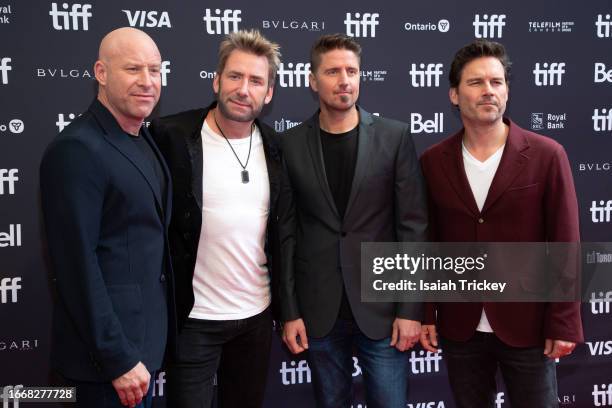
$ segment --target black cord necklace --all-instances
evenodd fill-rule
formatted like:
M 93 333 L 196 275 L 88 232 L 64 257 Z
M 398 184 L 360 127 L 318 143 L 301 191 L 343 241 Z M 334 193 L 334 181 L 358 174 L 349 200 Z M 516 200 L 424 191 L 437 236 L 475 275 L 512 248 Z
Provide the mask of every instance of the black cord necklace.
M 252 139 L 254 127 L 254 122 L 252 123 L 250 136 L 249 139 L 249 150 L 248 154 L 247 159 L 244 165 L 243 165 L 236 152 L 233 148 L 227 137 L 224 134 L 216 119 L 216 115 L 213 109 L 213 118 L 215 123 L 221 134 L 228 144 L 233 153 L 243 170 L 241 172 L 241 179 L 243 184 L 249 183 L 249 173 L 246 169 L 250 158 L 251 149 L 252 145 Z

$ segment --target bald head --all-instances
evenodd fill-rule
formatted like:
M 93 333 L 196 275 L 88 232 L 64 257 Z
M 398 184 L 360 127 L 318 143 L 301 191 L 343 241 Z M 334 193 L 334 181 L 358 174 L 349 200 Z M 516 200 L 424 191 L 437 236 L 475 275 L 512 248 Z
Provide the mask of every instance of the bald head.
M 99 49 L 99 58 L 94 67 L 95 75 L 99 85 L 98 98 L 103 105 L 108 108 L 123 129 L 130 134 L 137 134 L 144 119 L 150 115 L 159 98 L 161 89 L 161 80 L 160 76 L 161 60 L 160 52 L 152 38 L 142 31 L 134 28 L 124 27 L 115 30 L 106 35 L 101 42 Z

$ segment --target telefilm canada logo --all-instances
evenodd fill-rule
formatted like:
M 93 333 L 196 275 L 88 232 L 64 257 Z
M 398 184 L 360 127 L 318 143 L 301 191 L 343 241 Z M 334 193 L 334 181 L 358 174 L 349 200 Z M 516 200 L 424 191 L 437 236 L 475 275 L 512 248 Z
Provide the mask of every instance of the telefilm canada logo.
M 540 21 L 528 21 L 528 31 L 531 33 L 571 33 L 575 25 L 575 21 L 557 21 L 544 20 Z
M 388 73 L 388 70 L 378 69 L 361 69 L 359 73 L 361 78 L 361 82 L 384 82 Z
M 15 134 L 19 134 L 23 132 L 25 128 L 24 122 L 20 119 L 12 119 L 7 123 L 0 123 L 0 133 L 9 132 Z
M 167 11 L 145 10 L 121 10 L 127 16 L 128 23 L 131 27 L 148 28 L 170 28 L 172 27 L 169 14 Z
M 567 118 L 567 113 L 547 113 L 538 112 L 534 113 L 531 113 L 531 129 L 534 130 L 557 129 L 564 129 L 566 124 Z
M 436 32 L 445 33 L 449 32 L 450 28 L 450 24 L 449 20 L 445 19 L 440 19 L 439 21 L 427 22 L 408 22 L 404 23 L 404 30 L 411 32 Z

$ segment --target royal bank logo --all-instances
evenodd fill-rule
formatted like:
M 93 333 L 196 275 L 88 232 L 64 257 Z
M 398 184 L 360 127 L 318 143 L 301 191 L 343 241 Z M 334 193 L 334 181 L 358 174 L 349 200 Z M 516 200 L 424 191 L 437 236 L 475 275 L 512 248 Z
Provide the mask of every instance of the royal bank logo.
M 276 132 L 281 133 L 294 127 L 300 124 L 302 122 L 296 121 L 292 121 L 288 119 L 281 118 L 281 119 L 277 121 L 276 119 L 274 122 L 274 128 Z
M 477 13 L 473 22 L 474 30 L 474 34 L 476 38 L 502 38 L 503 34 L 503 28 L 506 24 L 505 20 L 507 15 L 503 14 L 491 14 L 493 15 L 484 14 L 482 17 Z
M 23 288 L 20 283 L 23 279 L 20 277 L 4 277 L 0 279 L 0 304 L 13 303 L 18 303 L 18 291 Z
M 612 406 L 612 383 L 610 384 L 595 384 L 593 387 L 593 391 L 592 393 L 594 406 L 598 407 L 607 406 Z
M 4 232 L 0 232 L 0 248 L 11 247 L 22 247 L 22 239 L 21 224 L 9 224 L 8 231 Z
M 419 32 L 424 31 L 446 33 L 450 30 L 450 21 L 446 19 L 442 19 L 437 22 L 408 22 L 404 23 L 404 30 L 412 32 L 413 31 Z
M 4 6 L 0 6 L 0 24 L 10 24 L 10 15 L 12 14 L 11 5 L 6 5 Z
M 572 31 L 576 22 L 570 21 L 532 21 L 528 22 L 529 32 L 534 33 L 568 33 Z
M 536 130 L 540 130 L 544 129 L 544 113 L 531 113 L 531 129 Z
M 88 69 L 72 68 L 41 67 L 36 69 L 36 77 L 40 78 L 51 79 L 87 79 L 91 80 L 94 76 L 92 74 Z
M 422 374 L 426 373 L 439 372 L 440 368 L 440 362 L 442 358 L 441 354 L 442 352 L 441 348 L 439 351 L 434 353 L 429 351 L 422 350 L 418 352 L 416 351 L 411 351 L 409 360 L 411 372 L 414 374 Z
M 0 58 L 0 84 L 4 85 L 8 84 L 9 81 L 8 72 L 12 70 L 12 68 L 10 64 L 13 60 L 9 57 L 4 57 Z
M 19 119 L 13 119 L 8 122 L 8 124 L 0 123 L 0 133 L 8 132 L 16 134 L 19 134 L 23 132 L 25 127 L 23 121 Z
M 596 36 L 599 38 L 611 38 L 612 26 L 611 15 L 609 14 L 604 15 L 598 14 L 596 22 L 595 20 Z
M 567 113 L 531 113 L 531 130 L 558 129 L 565 129 L 567 118 Z
M 612 290 L 607 292 L 592 292 L 589 301 L 591 308 L 591 313 L 594 315 L 607 314 L 611 314 Z M 591 263 L 595 263 L 599 259 L 596 257 L 601 257 L 601 259 L 610 259 L 612 263 L 612 254 L 601 254 L 597 252 L 593 252 L 592 254 L 587 254 L 587 258 L 590 256 L 593 262 Z M 603 263 L 610 263 L 608 262 L 600 262 Z M 587 261 L 588 264 L 588 258 Z
M 440 79 L 443 74 L 443 63 L 412 63 L 409 73 L 411 79 L 410 83 L 412 87 L 440 87 Z
M 0 169 L 0 195 L 8 194 L 9 195 L 15 195 L 15 184 L 19 179 L 18 175 L 19 169 Z
M 309 87 L 309 83 L 310 63 L 303 63 L 281 62 L 278 67 L 277 74 L 279 86 L 284 88 L 301 87 Z
M 537 62 L 534 67 L 533 73 L 534 75 L 534 82 L 536 86 L 558 86 L 562 85 L 562 80 L 565 73 L 565 68 L 566 64 L 563 62 L 554 62 L 550 63 L 546 62 L 542 63 Z
M 39 346 L 39 339 L 2 339 L 0 342 L 0 352 L 15 351 L 31 351 L 37 349 Z
M 69 30 L 80 31 L 78 30 L 88 31 L 89 27 L 89 19 L 94 15 L 91 13 L 92 5 L 90 4 L 83 4 L 75 3 L 71 5 L 67 3 L 61 3 L 61 11 L 58 7 L 58 3 L 51 3 L 51 10 L 49 14 L 52 18 L 52 27 L 56 30 Z
M 379 24 L 380 13 L 353 13 L 347 12 L 344 22 L 347 36 L 356 37 L 368 37 L 372 38 L 376 37 L 376 28 Z
M 384 82 L 388 73 L 387 70 L 375 70 L 363 69 L 361 70 L 360 71 L 360 76 L 362 81 L 365 82 L 371 81 L 376 82 Z
M 132 27 L 149 28 L 172 28 L 169 15 L 167 11 L 161 11 L 133 10 L 121 10 L 125 13 L 128 20 L 128 24 Z
M 170 61 L 162 61 L 160 69 L 161 83 L 162 86 L 167 86 L 167 82 L 168 74 L 171 72 L 170 67 L 171 64 Z
M 66 127 L 75 119 L 76 115 L 77 114 L 71 113 L 67 114 L 59 113 L 57 122 L 55 123 L 58 129 L 58 133 L 63 131 L 65 127 Z
M 262 20 L 262 28 L 268 30 L 287 30 L 304 31 L 319 32 L 325 30 L 325 21 L 299 20 Z
M 592 118 L 593 122 L 593 127 L 594 131 L 599 132 L 603 132 L 612 131 L 612 108 L 607 108 L 599 109 L 595 108 Z
M 594 65 L 594 83 L 603 83 L 605 82 L 612 83 L 612 69 L 608 70 L 604 63 L 596 62 Z
M 444 133 L 444 113 L 440 112 L 433 114 L 433 119 L 429 119 L 425 120 L 422 114 L 418 113 L 410 113 L 410 128 L 412 134 L 424 133 L 428 134 L 439 133 Z
M 612 200 L 593 200 L 590 208 L 591 218 L 592 223 L 608 223 L 611 221 L 612 207 Z
M 239 23 L 243 20 L 240 16 L 242 12 L 241 10 L 225 9 L 223 10 L 219 9 L 215 9 L 213 14 L 212 10 L 207 8 L 203 20 L 206 26 L 206 31 L 208 34 L 217 35 L 221 34 L 225 35 L 239 30 Z

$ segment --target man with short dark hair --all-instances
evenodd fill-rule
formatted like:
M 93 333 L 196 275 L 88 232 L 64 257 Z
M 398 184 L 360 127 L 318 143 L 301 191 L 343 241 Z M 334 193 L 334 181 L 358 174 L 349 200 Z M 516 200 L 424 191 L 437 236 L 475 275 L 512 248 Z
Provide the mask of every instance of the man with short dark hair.
M 353 363 L 352 351 L 355 346 L 363 373 L 367 405 L 371 408 L 398 408 L 406 406 L 408 363 L 404 352 L 418 342 L 422 312 L 420 303 L 361 303 L 360 253 L 362 241 L 424 241 L 427 223 L 426 194 L 408 124 L 372 115 L 356 105 L 359 94 L 361 47 L 354 39 L 340 33 L 320 37 L 311 49 L 310 87 L 318 94 L 320 110 L 308 120 L 285 133 L 280 139 L 285 166 L 279 208 L 279 225 L 283 266 L 279 284 L 284 342 L 293 354 L 308 350 L 307 357 L 312 374 L 317 407 L 350 407 Z
M 168 322 L 167 285 L 172 276 L 167 244 L 167 229 L 170 211 L 171 180 L 164 161 L 143 124 L 159 100 L 161 88 L 161 56 L 153 40 L 145 32 L 127 27 L 112 31 L 102 40 L 94 69 L 99 88 L 97 98 L 84 113 L 63 130 L 46 149 L 40 168 L 41 200 L 52 270 L 58 294 L 53 317 L 52 363 L 69 385 L 77 387 L 77 408 L 101 408 L 126 406 L 151 407 L 153 373 L 161 367 L 165 348 Z
M 446 242 L 579 242 L 578 208 L 570 166 L 564 148 L 553 140 L 522 129 L 504 116 L 508 95 L 508 76 L 510 64 L 503 45 L 485 40 L 477 40 L 458 50 L 450 69 L 450 100 L 459 110 L 464 128 L 456 134 L 428 149 L 421 158 L 430 200 L 430 228 L 433 241 Z M 454 400 L 459 408 L 493 407 L 496 393 L 495 374 L 499 366 L 507 387 L 509 400 L 513 407 L 546 408 L 558 406 L 554 359 L 569 354 L 583 337 L 579 303 L 542 303 L 439 303 L 426 305 L 426 318 L 421 335 L 421 343 L 426 350 L 436 352 L 440 335 Z
M 263 107 L 271 101 L 276 73 L 279 62 L 279 46 L 254 30 L 232 32 L 220 43 L 218 71 L 212 84 L 217 100 L 206 108 L 182 112 L 153 121 L 150 129 L 168 163 L 174 182 L 174 211 L 170 227 L 170 243 L 176 280 L 176 291 L 178 334 L 175 355 L 171 356 L 168 367 L 168 406 L 173 408 L 212 407 L 215 374 L 218 370 L 218 404 L 225 408 L 258 408 L 263 404 L 272 332 L 271 304 L 273 300 L 271 285 L 272 263 L 277 263 L 276 204 L 279 191 L 281 162 L 275 141 L 276 133 L 257 119 Z

